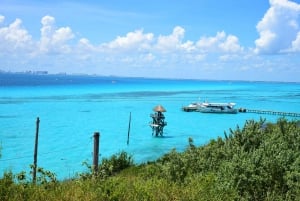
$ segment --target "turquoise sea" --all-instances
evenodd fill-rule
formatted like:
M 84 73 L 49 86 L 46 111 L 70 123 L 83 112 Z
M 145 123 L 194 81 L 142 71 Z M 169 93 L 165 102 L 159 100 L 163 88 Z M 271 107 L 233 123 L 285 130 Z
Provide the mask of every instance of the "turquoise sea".
M 189 137 L 193 138 L 195 145 L 201 145 L 219 137 L 224 137 L 224 131 L 228 132 L 230 127 L 235 129 L 237 125 L 243 126 L 246 120 L 265 118 L 272 123 L 281 116 L 248 113 L 228 114 L 207 114 L 195 112 L 183 112 L 180 108 L 192 102 L 207 100 L 213 102 L 235 102 L 237 108 L 269 110 L 300 113 L 300 83 L 259 82 L 233 81 L 181 80 L 109 77 L 74 75 L 43 75 L 21 74 L 0 74 L 0 144 L 1 148 L 0 167 L 0 173 L 10 170 L 17 173 L 23 170 L 29 172 L 33 159 L 36 124 L 36 117 L 40 118 L 39 142 L 38 147 L 38 166 L 55 173 L 59 179 L 67 179 L 87 169 L 81 164 L 86 161 L 92 165 L 93 135 L 96 131 L 100 132 L 100 158 L 108 157 L 123 150 L 133 155 L 135 163 L 141 163 L 156 159 L 174 148 L 178 151 L 183 151 L 187 146 Z M 159 104 L 163 105 L 166 109 L 165 117 L 168 124 L 165 128 L 164 137 L 153 137 L 149 125 L 152 108 Z M 130 112 L 131 113 L 130 142 L 127 146 L 127 138 Z M 289 119 L 294 119 L 297 117 L 285 117 Z

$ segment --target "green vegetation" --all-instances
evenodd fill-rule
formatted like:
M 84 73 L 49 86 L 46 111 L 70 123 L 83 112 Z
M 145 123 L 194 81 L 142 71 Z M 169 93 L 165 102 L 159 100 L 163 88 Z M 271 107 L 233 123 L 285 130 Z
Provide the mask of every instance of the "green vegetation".
M 108 159 L 103 159 L 96 174 L 90 166 L 87 172 L 71 180 L 58 182 L 52 173 L 39 168 L 39 175 L 37 185 L 33 185 L 26 177 L 26 172 L 15 175 L 6 172 L 0 180 L 0 200 L 45 200 L 49 201 L 66 200 L 158 200 L 268 200 L 300 200 L 300 126 L 299 121 L 289 121 L 285 119 L 279 119 L 275 124 L 268 123 L 264 120 L 256 121 L 251 120 L 246 122 L 243 128 L 237 128 L 226 133 L 224 137 L 212 140 L 204 146 L 196 147 L 190 138 L 185 152 L 178 152 L 174 149 L 156 161 L 145 164 L 135 165 L 132 160 L 131 156 L 124 152 L 115 155 Z

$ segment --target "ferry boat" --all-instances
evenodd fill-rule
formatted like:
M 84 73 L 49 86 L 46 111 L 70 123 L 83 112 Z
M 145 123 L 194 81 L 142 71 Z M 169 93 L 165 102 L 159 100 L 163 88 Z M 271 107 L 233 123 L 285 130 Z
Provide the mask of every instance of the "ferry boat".
M 204 113 L 222 113 L 235 114 L 239 111 L 233 107 L 237 104 L 233 103 L 213 103 L 205 102 L 198 105 L 196 112 L 197 111 Z
M 189 105 L 182 108 L 184 111 L 188 112 L 195 111 L 205 113 L 224 113 L 235 114 L 239 111 L 233 107 L 237 104 L 233 103 L 224 103 L 206 102 L 195 102 L 190 104 Z

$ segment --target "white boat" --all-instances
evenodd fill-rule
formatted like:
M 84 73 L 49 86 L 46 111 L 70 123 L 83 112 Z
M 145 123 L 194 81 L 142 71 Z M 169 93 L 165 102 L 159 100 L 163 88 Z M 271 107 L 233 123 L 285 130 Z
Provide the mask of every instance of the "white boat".
M 197 111 L 204 113 L 222 113 L 235 114 L 239 111 L 233 107 L 237 104 L 233 103 L 218 103 L 202 102 L 204 103 L 200 103 L 196 104 L 198 105 L 196 112 Z
M 202 103 L 198 102 L 192 102 L 194 103 L 190 103 L 189 105 L 182 107 L 182 110 L 187 112 L 196 111 L 198 110 L 198 107 L 200 107 Z

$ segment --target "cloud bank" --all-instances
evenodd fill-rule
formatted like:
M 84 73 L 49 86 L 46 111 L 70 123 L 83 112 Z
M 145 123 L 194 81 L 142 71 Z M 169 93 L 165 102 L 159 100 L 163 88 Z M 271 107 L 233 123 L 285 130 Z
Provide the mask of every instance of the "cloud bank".
M 22 71 L 29 67 L 46 68 L 51 72 L 88 72 L 102 74 L 113 74 L 118 71 L 122 76 L 132 72 L 141 72 L 133 75 L 144 75 L 155 70 L 161 77 L 184 76 L 181 71 L 189 71 L 193 74 L 202 74 L 223 77 L 217 72 L 223 72 L 223 76 L 229 76 L 228 69 L 234 72 L 258 71 L 273 72 L 275 68 L 286 71 L 286 69 L 275 67 L 274 63 L 262 61 L 262 55 L 279 54 L 300 54 L 300 26 L 299 21 L 300 5 L 287 0 L 270 0 L 270 7 L 262 18 L 257 24 L 256 28 L 259 36 L 253 43 L 254 47 L 243 47 L 236 35 L 227 33 L 223 30 L 219 31 L 213 36 L 199 36 L 198 40 L 189 40 L 185 38 L 185 28 L 176 25 L 167 35 L 156 35 L 152 33 L 146 33 L 142 28 L 129 32 L 123 36 L 117 36 L 114 40 L 99 44 L 94 44 L 87 38 L 81 38 L 69 27 L 57 27 L 55 17 L 47 15 L 40 20 L 41 25 L 39 38 L 33 38 L 27 29 L 23 27 L 21 18 L 11 22 L 6 22 L 5 16 L 0 15 L 0 58 L 3 62 L 0 69 L 9 70 L 15 65 Z M 288 70 L 292 72 L 300 72 L 294 63 Z M 170 72 L 177 71 L 177 75 Z
M 40 38 L 35 41 L 26 29 L 22 27 L 22 21 L 17 19 L 6 27 L 0 27 L 0 39 L 1 43 L 0 47 L 3 52 L 6 50 L 23 53 L 24 51 L 31 53 L 35 56 L 39 55 L 64 54 L 71 54 L 75 55 L 80 53 L 93 54 L 104 54 L 102 55 L 117 54 L 121 55 L 128 54 L 140 54 L 149 53 L 158 55 L 177 54 L 197 54 L 220 53 L 236 53 L 244 51 L 239 42 L 238 37 L 233 35 L 228 35 L 223 31 L 217 33 L 216 36 L 208 37 L 202 37 L 197 41 L 184 40 L 185 36 L 185 32 L 184 27 L 176 26 L 169 35 L 162 35 L 156 36 L 152 33 L 145 33 L 142 29 L 129 32 L 124 36 L 118 36 L 112 41 L 101 44 L 91 44 L 87 38 L 81 38 L 76 42 L 76 36 L 70 27 L 56 27 L 54 16 L 44 16 L 41 20 Z M 0 23 L 4 23 L 5 17 L 1 15 L 0 19 Z
M 260 36 L 255 42 L 256 46 L 255 53 L 264 53 L 268 54 L 290 52 L 299 52 L 300 48 L 300 23 L 300 5 L 296 3 L 286 0 L 270 0 L 270 7 L 262 19 L 257 25 L 257 30 Z

